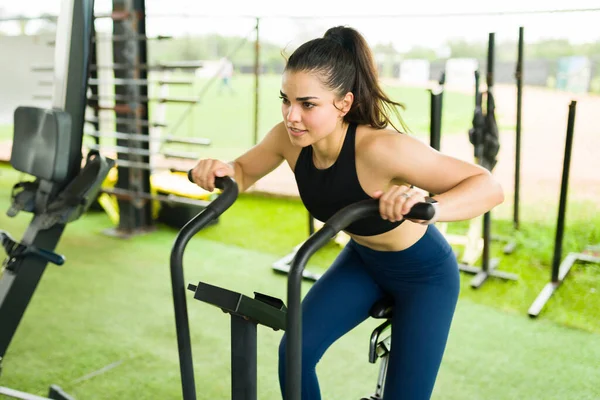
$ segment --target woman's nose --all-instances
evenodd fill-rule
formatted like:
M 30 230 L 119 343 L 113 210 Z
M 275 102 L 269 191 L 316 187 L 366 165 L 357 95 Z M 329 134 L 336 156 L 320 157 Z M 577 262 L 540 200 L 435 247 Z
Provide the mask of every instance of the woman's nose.
M 290 122 L 297 122 L 300 120 L 300 116 L 301 114 L 297 107 L 291 106 L 290 106 L 288 110 L 287 116 L 287 120 Z

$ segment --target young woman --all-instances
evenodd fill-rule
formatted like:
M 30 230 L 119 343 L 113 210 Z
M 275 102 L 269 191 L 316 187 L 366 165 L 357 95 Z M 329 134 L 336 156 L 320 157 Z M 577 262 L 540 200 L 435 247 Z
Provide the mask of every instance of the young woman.
M 208 191 L 214 190 L 214 177 L 233 176 L 242 192 L 285 161 L 294 172 L 301 198 L 309 212 L 317 219 L 325 221 L 344 206 L 369 198 L 379 199 L 381 217 L 369 218 L 350 225 L 346 231 L 352 238 L 325 274 L 309 290 L 302 302 L 303 322 L 302 399 L 317 400 L 321 398 L 315 369 L 319 360 L 330 345 L 367 318 L 370 307 L 385 294 L 395 299 L 392 329 L 392 348 L 383 398 L 418 400 L 430 398 L 444 351 L 459 292 L 459 276 L 457 263 L 451 247 L 431 222 L 467 220 L 483 214 L 503 201 L 503 190 L 488 171 L 476 165 L 441 154 L 414 138 L 396 131 L 389 113 L 401 105 L 389 99 L 380 88 L 372 54 L 365 40 L 356 30 L 346 27 L 333 27 L 322 37 L 303 44 L 289 57 L 282 79 L 281 92 L 283 121 L 275 126 L 260 143 L 230 163 L 212 159 L 199 160 L 192 173 L 195 182 Z M 434 193 L 436 213 L 433 221 L 401 221 L 415 203 L 425 201 L 424 191 Z M 285 337 L 280 347 L 280 383 L 283 394 L 285 386 Z

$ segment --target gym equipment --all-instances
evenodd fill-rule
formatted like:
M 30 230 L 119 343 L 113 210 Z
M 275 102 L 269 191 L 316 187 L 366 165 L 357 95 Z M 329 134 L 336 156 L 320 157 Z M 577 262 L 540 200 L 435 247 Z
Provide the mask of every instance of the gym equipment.
M 187 289 L 193 291 L 195 299 L 211 304 L 231 315 L 231 364 L 232 400 L 253 400 L 257 398 L 256 388 L 257 370 L 256 366 L 257 340 L 256 333 L 258 323 L 277 330 L 284 329 L 288 332 L 287 379 L 286 399 L 297 400 L 300 395 L 300 350 L 301 346 L 300 329 L 300 285 L 302 278 L 302 271 L 310 256 L 329 241 L 340 231 L 356 220 L 370 216 L 379 214 L 378 200 L 367 200 L 347 207 L 337 213 L 318 231 L 313 234 L 299 249 L 293 261 L 288 281 L 288 304 L 292 306 L 287 311 L 282 300 L 255 292 L 255 298 L 251 298 L 235 292 L 199 281 L 197 285 L 188 285 Z M 171 277 L 183 396 L 183 400 L 195 400 L 196 394 L 189 326 L 185 293 L 186 288 L 183 271 L 183 257 L 186 245 L 194 235 L 229 208 L 236 200 L 238 193 L 237 185 L 233 179 L 228 177 L 215 179 L 216 186 L 224 192 L 201 213 L 188 222 L 179 232 L 172 248 L 170 262 Z M 427 203 L 418 203 L 413 208 L 407 217 L 427 220 L 434 216 L 434 207 Z
M 463 235 L 451 234 L 447 232 L 448 227 L 448 223 L 438 223 L 437 226 L 451 245 L 464 247 L 461 255 L 457 254 L 460 264 L 461 270 L 477 274 L 480 270 L 473 267 L 477 261 L 481 258 L 484 247 L 484 240 L 482 237 L 482 222 L 481 218 L 475 218 L 471 221 L 467 235 Z M 430 90 L 430 146 L 439 151 L 441 146 L 442 116 L 443 98 L 445 75 L 443 71 L 436 87 Z M 471 129 L 470 136 L 471 142 L 475 139 L 480 140 L 480 137 L 474 138 L 473 136 L 477 134 L 483 136 L 482 132 L 486 129 L 486 118 L 483 114 L 481 100 L 481 96 L 479 92 L 479 72 L 475 71 L 476 89 L 476 105 L 474 123 L 474 128 Z M 509 243 L 504 247 L 504 253 L 509 254 L 514 251 L 516 243 L 513 241 L 504 240 Z M 474 150 L 481 153 L 481 145 Z M 492 237 L 492 240 L 500 240 L 496 237 Z M 497 260 L 492 260 L 491 263 L 497 263 Z M 495 154 L 489 154 L 495 157 Z M 493 64 L 489 64 L 491 68 Z
M 519 230 L 519 212 L 520 190 L 520 170 L 521 148 L 522 113 L 523 72 L 524 50 L 524 28 L 520 26 L 519 31 L 517 59 L 515 74 L 517 90 L 516 130 L 515 133 L 516 138 L 515 147 L 515 178 L 514 191 L 513 214 L 513 226 L 515 230 Z
M 48 263 L 62 264 L 65 259 L 54 252 L 66 225 L 80 217 L 95 199 L 102 183 L 113 164 L 113 160 L 107 159 L 95 152 L 88 153 L 85 166 L 81 169 L 82 157 L 81 152 L 88 72 L 89 48 L 93 10 L 93 0 L 63 0 L 58 23 L 55 57 L 54 91 L 52 108 L 18 107 L 14 114 L 14 134 L 10 162 L 15 169 L 34 177 L 34 181 L 20 182 L 14 185 L 12 195 L 12 204 L 7 213 L 12 218 L 20 212 L 29 212 L 34 215 L 20 243 L 16 241 L 6 232 L 0 232 L 0 240 L 8 256 L 4 263 L 0 284 L 0 363 L 4 356 Z M 43 399 L 37 396 L 0 386 L 0 394 L 26 400 Z M 56 386 L 51 386 L 48 395 L 50 399 L 65 400 L 73 399 Z
M 570 101 L 568 119 L 563 167 L 557 224 L 553 257 L 551 271 L 551 280 L 544 287 L 528 310 L 529 316 L 533 318 L 537 317 L 551 297 L 564 281 L 574 264 L 579 262 L 600 264 L 600 254 L 598 254 L 598 246 L 587 246 L 583 251 L 578 253 L 574 252 L 569 253 L 561 263 L 562 255 L 562 248 L 564 233 L 565 218 L 567 205 L 568 183 L 570 168 L 572 145 L 573 141 L 576 110 L 577 101 Z
M 497 162 L 496 157 L 499 151 L 498 130 L 495 118 L 495 104 L 493 95 L 494 77 L 494 60 L 495 34 L 490 32 L 488 44 L 487 71 L 486 81 L 487 85 L 486 98 L 486 109 L 484 114 L 483 107 L 483 96 L 479 89 L 479 72 L 475 70 L 475 110 L 473 120 L 473 126 L 469 131 L 469 138 L 474 147 L 474 155 L 477 163 L 491 172 Z M 479 218 L 473 219 L 467 237 L 471 242 L 478 243 L 480 237 L 484 238 L 481 256 L 481 269 L 462 262 L 459 265 L 460 270 L 475 275 L 471 282 L 471 287 L 478 288 L 491 276 L 505 280 L 519 280 L 517 275 L 497 270 L 499 259 L 490 259 L 491 235 L 491 210 L 483 215 L 483 233 L 481 237 Z M 511 253 L 516 246 L 515 242 L 509 241 L 504 250 L 505 254 Z M 504 240 L 499 237 L 494 240 Z
M 383 400 L 383 391 L 387 374 L 388 365 L 391 348 L 391 334 L 380 340 L 381 335 L 389 329 L 391 329 L 391 319 L 393 315 L 393 298 L 389 297 L 383 297 L 371 307 L 369 314 L 372 318 L 379 319 L 385 319 L 385 321 L 372 331 L 370 341 L 368 358 L 370 363 L 375 364 L 379 357 L 381 360 L 375 393 L 368 398 L 362 398 L 361 400 Z
M 300 400 L 301 394 L 301 350 L 302 346 L 301 329 L 301 288 L 302 272 L 310 257 L 338 233 L 354 222 L 366 217 L 379 215 L 378 200 L 365 200 L 349 206 L 339 211 L 328 220 L 323 228 L 313 234 L 299 249 L 291 265 L 288 281 L 288 312 L 286 328 L 287 335 L 286 372 L 286 400 Z M 406 217 L 428 220 L 434 216 L 434 207 L 428 203 L 417 203 Z

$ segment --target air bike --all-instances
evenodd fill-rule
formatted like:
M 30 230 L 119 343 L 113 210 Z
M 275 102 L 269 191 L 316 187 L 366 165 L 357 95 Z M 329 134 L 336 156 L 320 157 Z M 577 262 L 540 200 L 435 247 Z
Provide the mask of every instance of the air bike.
M 185 285 L 183 270 L 183 256 L 187 244 L 193 236 L 228 209 L 237 200 L 238 188 L 233 178 L 216 178 L 215 184 L 223 192 L 210 205 L 186 224 L 179 232 L 172 248 L 170 261 L 173 297 L 183 396 L 183 400 L 193 400 L 197 399 L 186 299 L 186 289 L 193 292 L 195 299 L 215 306 L 231 315 L 231 400 L 257 400 L 257 324 L 287 332 L 286 375 L 285 400 L 301 400 L 301 284 L 303 271 L 310 257 L 339 232 L 355 221 L 379 214 L 378 200 L 365 200 L 346 207 L 332 216 L 320 230 L 311 235 L 299 249 L 292 262 L 288 279 L 288 309 L 281 299 L 256 292 L 254 298 L 200 281 L 196 284 Z M 383 298 L 371 308 L 371 316 L 386 320 L 373 331 L 370 340 L 369 361 L 374 363 L 378 357 L 382 359 L 376 392 L 366 400 L 381 399 L 385 377 L 391 337 L 379 338 L 391 325 L 393 310 L 391 299 Z M 428 203 L 417 203 L 406 217 L 427 220 L 434 216 L 434 207 Z

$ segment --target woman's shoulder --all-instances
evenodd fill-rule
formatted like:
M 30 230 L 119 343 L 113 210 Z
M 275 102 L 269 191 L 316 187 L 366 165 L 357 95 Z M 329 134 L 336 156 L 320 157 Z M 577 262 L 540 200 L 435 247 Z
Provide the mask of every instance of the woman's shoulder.
M 397 146 L 402 141 L 402 137 L 407 136 L 404 134 L 399 132 L 391 127 L 382 128 L 377 128 L 367 125 L 358 125 L 356 131 L 356 146 L 357 152 L 366 153 L 370 153 L 374 151 L 376 153 L 383 149 Z
M 290 140 L 287 128 L 284 122 L 279 122 L 273 126 L 264 138 L 263 143 L 268 146 L 275 149 L 288 160 L 295 158 L 300 152 L 301 148 L 293 145 Z
M 288 135 L 286 126 L 283 122 L 279 122 L 272 127 L 265 136 L 265 139 L 276 143 L 281 146 L 285 146 L 290 143 Z

